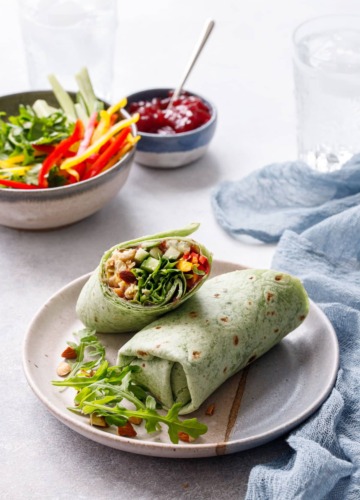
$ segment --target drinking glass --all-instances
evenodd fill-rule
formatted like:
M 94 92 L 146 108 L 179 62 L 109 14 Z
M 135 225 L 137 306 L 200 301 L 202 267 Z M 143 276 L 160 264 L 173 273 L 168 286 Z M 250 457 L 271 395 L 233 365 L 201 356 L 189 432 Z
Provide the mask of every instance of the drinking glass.
M 296 29 L 293 36 L 295 89 L 297 109 L 297 137 L 299 158 L 319 171 L 328 172 L 341 168 L 347 160 L 360 151 L 360 16 L 326 16 L 307 21 Z
M 23 37 L 30 86 L 34 89 L 42 89 L 49 88 L 48 75 L 54 74 L 66 90 L 77 90 L 74 76 L 83 67 L 87 68 L 97 96 L 108 101 L 111 97 L 115 44 L 116 40 L 117 18 L 117 0 L 18 0 L 20 21 Z

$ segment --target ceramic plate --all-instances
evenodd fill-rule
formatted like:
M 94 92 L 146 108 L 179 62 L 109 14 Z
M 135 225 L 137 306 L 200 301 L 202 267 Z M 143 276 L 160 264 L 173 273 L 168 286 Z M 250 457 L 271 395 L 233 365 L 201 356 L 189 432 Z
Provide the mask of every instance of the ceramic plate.
M 66 346 L 66 341 L 73 340 L 72 333 L 84 327 L 75 315 L 75 306 L 80 290 L 90 275 L 86 275 L 72 282 L 57 293 L 43 306 L 34 319 L 26 335 L 23 351 L 23 361 L 26 377 L 33 391 L 55 417 L 69 427 L 85 437 L 105 445 L 125 451 L 152 456 L 186 458 L 212 456 L 233 453 L 261 445 L 286 433 L 298 425 L 313 413 L 326 399 L 334 384 L 338 368 L 339 351 L 336 335 L 332 326 L 322 311 L 311 301 L 308 316 L 302 325 L 291 333 L 270 351 L 250 366 L 231 378 L 206 400 L 201 408 L 192 414 L 208 426 L 208 432 L 193 443 L 174 445 L 168 440 L 167 428 L 150 436 L 137 427 L 138 435 L 134 440 L 117 436 L 115 427 L 104 430 L 89 425 L 87 418 L 71 413 L 66 407 L 73 405 L 74 389 L 65 390 L 51 385 L 51 380 L 56 379 L 56 368 L 61 360 L 60 355 Z M 130 336 L 122 334 L 101 334 L 100 338 L 107 350 L 107 358 L 114 364 L 118 349 Z M 215 260 L 213 267 L 213 275 L 240 269 L 239 265 Z M 204 413 L 210 404 L 215 404 L 215 412 L 211 417 Z

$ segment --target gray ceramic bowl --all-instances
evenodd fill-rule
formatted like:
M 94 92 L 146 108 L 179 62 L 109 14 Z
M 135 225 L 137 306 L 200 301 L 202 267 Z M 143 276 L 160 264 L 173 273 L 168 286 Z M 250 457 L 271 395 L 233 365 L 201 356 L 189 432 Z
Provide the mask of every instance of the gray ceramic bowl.
M 173 135 L 162 135 L 137 131 L 141 138 L 138 143 L 135 158 L 136 162 L 150 167 L 165 168 L 169 168 L 180 167 L 195 161 L 205 154 L 215 132 L 217 121 L 217 112 L 215 107 L 206 99 L 199 95 L 189 91 L 190 94 L 201 98 L 211 111 L 211 119 L 202 126 L 188 132 L 180 133 Z M 159 88 L 140 91 L 127 96 L 128 105 L 134 102 L 143 101 L 149 101 L 155 97 L 168 97 L 170 88 Z
M 21 229 L 38 230 L 55 228 L 68 225 L 81 220 L 95 213 L 115 197 L 126 182 L 135 154 L 135 147 L 121 159 L 121 160 L 108 170 L 93 178 L 71 185 L 47 189 L 27 190 L 0 189 L 0 225 Z M 18 114 L 19 104 L 27 104 L 31 105 L 38 99 L 44 99 L 51 105 L 59 107 L 51 91 L 32 91 L 0 97 L 0 111 L 5 111 L 9 116 Z M 136 136 L 136 127 L 133 127 L 133 132 Z

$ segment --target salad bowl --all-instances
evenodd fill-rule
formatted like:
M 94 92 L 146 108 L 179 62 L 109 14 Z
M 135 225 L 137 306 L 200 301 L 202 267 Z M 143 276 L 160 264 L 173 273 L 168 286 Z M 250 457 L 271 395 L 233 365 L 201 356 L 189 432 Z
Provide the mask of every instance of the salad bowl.
M 97 175 L 82 181 L 57 187 L 33 189 L 0 189 L 0 225 L 18 229 L 33 230 L 43 230 L 61 227 L 77 222 L 93 214 L 102 208 L 116 196 L 124 185 L 128 177 L 134 159 L 136 147 L 133 147 L 118 161 L 112 167 Z M 33 105 L 36 100 L 45 100 L 50 106 L 59 107 L 53 92 L 44 90 L 24 92 L 0 97 L 0 111 L 12 116 L 18 113 L 19 105 Z M 132 125 L 132 134 L 136 136 L 136 126 Z M 124 109 L 122 113 L 124 118 L 130 118 Z M 68 94 L 74 98 L 74 94 Z

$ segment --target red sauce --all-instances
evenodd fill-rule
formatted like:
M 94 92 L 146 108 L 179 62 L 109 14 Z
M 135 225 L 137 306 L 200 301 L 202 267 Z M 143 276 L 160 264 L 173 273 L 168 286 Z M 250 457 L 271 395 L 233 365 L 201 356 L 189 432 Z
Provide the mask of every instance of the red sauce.
M 165 98 L 154 98 L 150 101 L 142 101 L 130 103 L 127 110 L 132 114 L 136 112 L 140 113 L 140 118 L 137 123 L 137 127 L 140 132 L 144 132 L 165 135 L 172 135 L 193 130 L 201 126 L 211 119 L 211 112 L 207 105 L 198 97 L 182 93 L 169 109 L 170 96 Z

